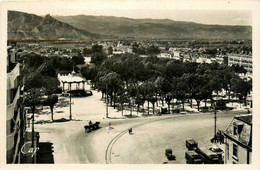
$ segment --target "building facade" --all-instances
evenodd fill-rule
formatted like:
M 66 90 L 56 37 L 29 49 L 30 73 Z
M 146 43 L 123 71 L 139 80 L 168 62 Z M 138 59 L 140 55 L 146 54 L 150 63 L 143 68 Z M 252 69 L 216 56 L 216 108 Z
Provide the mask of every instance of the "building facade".
M 25 117 L 23 113 L 23 100 L 22 96 L 23 92 L 22 90 L 23 82 L 21 74 L 22 64 L 16 61 L 16 57 L 15 50 L 8 46 L 7 67 L 7 101 L 6 105 L 7 109 L 6 114 L 6 153 L 7 163 L 19 163 L 20 161 L 20 150 L 23 138 L 24 126 L 24 117 Z
M 240 54 L 228 54 L 228 64 L 229 66 L 233 65 L 237 65 L 242 66 L 249 72 L 252 73 L 252 55 Z
M 252 162 L 252 114 L 248 114 L 250 115 L 241 115 L 234 117 L 230 124 L 229 125 L 223 132 L 225 140 L 225 164 L 251 164 Z

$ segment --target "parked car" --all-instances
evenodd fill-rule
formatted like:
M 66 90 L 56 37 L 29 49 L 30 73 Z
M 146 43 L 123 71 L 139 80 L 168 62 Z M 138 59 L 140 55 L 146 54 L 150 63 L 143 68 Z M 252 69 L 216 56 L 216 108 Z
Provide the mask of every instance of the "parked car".
M 175 160 L 176 158 L 172 153 L 172 149 L 166 149 L 165 152 L 165 154 L 168 160 Z

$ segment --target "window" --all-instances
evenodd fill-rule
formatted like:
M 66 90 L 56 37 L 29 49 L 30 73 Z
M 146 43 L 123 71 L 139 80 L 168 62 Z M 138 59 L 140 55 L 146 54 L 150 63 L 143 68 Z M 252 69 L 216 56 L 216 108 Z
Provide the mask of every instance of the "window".
M 233 144 L 233 156 L 237 157 L 238 156 L 237 151 L 237 145 L 235 144 Z
M 233 133 L 236 137 L 238 130 L 237 126 L 234 126 L 234 131 Z

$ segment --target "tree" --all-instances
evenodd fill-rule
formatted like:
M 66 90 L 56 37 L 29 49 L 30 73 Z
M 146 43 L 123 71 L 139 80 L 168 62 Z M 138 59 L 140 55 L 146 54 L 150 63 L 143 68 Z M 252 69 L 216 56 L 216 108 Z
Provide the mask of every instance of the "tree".
M 49 106 L 51 111 L 51 119 L 53 122 L 53 110 L 54 106 L 58 101 L 58 96 L 56 95 L 48 95 L 47 99 L 44 101 L 44 105 Z
M 97 67 L 94 65 L 87 65 L 89 66 L 85 66 L 80 69 L 80 71 L 83 77 L 87 80 L 91 80 L 92 84 L 93 87 L 93 84 L 96 84 L 96 77 L 98 73 Z
M 151 102 L 153 106 L 153 115 L 154 113 L 154 109 L 155 103 L 157 100 L 157 98 L 155 97 L 157 90 L 156 92 L 156 87 L 154 83 L 150 81 L 149 82 L 143 83 L 141 87 L 143 88 L 141 88 L 142 90 L 143 96 L 145 96 L 145 98 L 148 103 L 148 115 L 149 113 L 149 102 Z
M 171 92 L 172 88 L 172 86 L 170 82 L 165 78 L 161 76 L 159 77 L 155 80 L 155 84 L 161 99 L 162 103 L 162 105 L 164 105 L 163 102 L 166 95 L 167 94 Z
M 183 106 L 183 111 L 184 109 L 185 100 L 187 99 L 188 88 L 187 84 L 182 80 L 180 79 L 176 81 L 176 87 L 174 93 L 176 97 L 176 99 L 181 101 Z
M 85 48 L 84 47 L 83 52 L 84 55 L 91 54 L 92 51 L 91 48 Z
M 232 71 L 234 71 L 236 73 L 241 73 L 246 74 L 247 72 L 247 71 L 243 66 L 239 66 L 237 63 L 236 65 L 232 65 L 231 67 Z
M 21 58 L 24 60 L 25 60 L 26 67 L 32 67 L 37 68 L 41 65 L 43 64 L 43 57 L 35 53 L 30 53 L 25 55 Z
M 124 105 L 125 103 L 129 103 L 130 102 L 129 97 L 126 93 L 126 91 L 122 89 L 118 92 L 118 96 L 119 96 L 117 99 L 118 103 L 120 103 L 122 111 L 122 117 L 123 115 Z
M 72 72 L 73 68 L 73 64 L 72 59 L 64 57 L 62 58 L 61 58 L 59 70 L 59 72 L 69 73 Z
M 92 55 L 94 53 L 103 53 L 103 49 L 102 51 L 103 47 L 104 46 L 96 44 L 92 46 L 91 51 Z
M 84 58 L 80 53 L 79 55 L 73 56 L 72 59 L 74 67 L 77 65 L 86 63 L 84 62 Z
M 113 53 L 113 49 L 110 45 L 108 48 L 108 54 L 112 54 Z
M 238 78 L 239 79 L 232 79 L 232 91 L 234 91 L 240 98 L 240 100 L 244 99 L 246 105 L 246 99 L 248 95 L 248 93 L 249 95 L 252 89 L 252 82 L 250 81 L 246 81 L 242 79 Z
M 112 107 L 112 99 L 114 102 L 114 108 L 115 106 L 116 95 L 123 87 L 123 83 L 121 79 L 120 80 L 120 75 L 114 72 L 110 72 L 104 75 L 105 76 L 100 77 L 99 81 L 99 85 L 101 85 L 101 88 L 105 88 L 102 86 L 106 85 L 107 86 L 106 93 L 107 91 L 107 95 L 109 95 L 111 100 L 110 99 L 110 104 Z M 100 86 L 99 87 L 100 89 Z
M 56 71 L 49 62 L 44 62 L 39 68 L 38 67 L 36 71 L 37 73 L 35 74 L 41 74 L 43 76 L 55 77 L 57 76 Z
M 40 105 L 42 102 L 41 103 L 41 98 L 42 94 L 40 89 L 38 88 L 33 88 L 29 90 L 28 89 L 27 93 L 25 93 L 24 101 L 24 105 L 30 107 L 32 112 L 32 139 L 31 137 L 32 141 L 32 147 L 34 147 L 34 115 L 36 110 L 36 106 Z
M 101 65 L 102 63 L 107 57 L 104 53 L 98 52 L 94 53 L 91 57 L 91 61 L 89 61 L 97 66 Z

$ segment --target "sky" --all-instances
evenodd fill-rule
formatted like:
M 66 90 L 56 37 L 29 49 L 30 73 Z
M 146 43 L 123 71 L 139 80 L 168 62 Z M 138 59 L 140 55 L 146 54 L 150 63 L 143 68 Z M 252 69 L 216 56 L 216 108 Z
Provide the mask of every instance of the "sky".
M 16 1 L 15 5 L 10 3 L 7 9 L 20 11 L 40 15 L 44 15 L 48 14 L 53 15 L 79 15 L 112 16 L 132 18 L 142 18 L 165 19 L 169 19 L 179 21 L 188 21 L 206 24 L 235 25 L 252 25 L 252 11 L 246 6 L 249 4 L 241 3 L 237 3 L 230 1 L 222 1 L 222 3 L 218 3 L 211 1 L 196 0 L 192 1 L 185 0 L 186 3 L 180 3 L 180 1 L 160 0 L 108 0 L 100 0 L 76 1 L 60 0 L 62 1 L 32 2 Z

